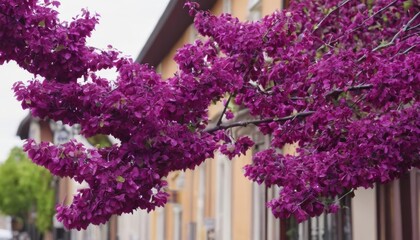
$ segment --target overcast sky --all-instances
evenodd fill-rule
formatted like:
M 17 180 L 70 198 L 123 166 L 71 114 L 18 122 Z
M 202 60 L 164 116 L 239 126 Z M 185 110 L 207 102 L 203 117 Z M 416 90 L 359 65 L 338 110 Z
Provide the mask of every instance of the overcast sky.
M 109 44 L 126 54 L 136 58 L 165 8 L 169 0 L 96 0 L 61 0 L 61 5 L 59 9 L 60 17 L 65 20 L 69 20 L 74 16 L 80 13 L 80 9 L 87 7 L 89 11 L 101 14 L 101 19 L 91 39 L 89 39 L 89 45 L 104 49 Z M 0 113 L 0 162 L 6 159 L 11 148 L 22 143 L 15 135 L 20 121 L 26 116 L 27 112 L 22 110 L 19 103 L 15 99 L 11 89 L 14 82 L 21 80 L 30 80 L 32 76 L 19 68 L 13 63 L 0 65 L 0 102 L 2 106 Z

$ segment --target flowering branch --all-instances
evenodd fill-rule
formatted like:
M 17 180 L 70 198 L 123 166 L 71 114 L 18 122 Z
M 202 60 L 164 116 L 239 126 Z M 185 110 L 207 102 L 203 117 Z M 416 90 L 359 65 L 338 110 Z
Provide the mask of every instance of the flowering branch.
M 340 8 L 349 2 L 351 1 L 349 0 L 344 0 L 344 1 L 340 3 L 331 11 L 329 11 L 327 15 L 316 25 L 315 26 L 313 32 L 317 30 L 321 25 L 330 15 L 339 10 L 339 8 Z
M 372 84 L 364 84 L 366 85 L 361 85 L 349 87 L 346 89 L 336 89 L 328 93 L 327 93 L 326 97 L 333 95 L 334 95 L 347 91 L 354 91 L 368 89 L 374 88 Z
M 415 16 L 410 19 L 403 29 L 403 31 L 408 31 L 420 25 L 420 24 L 418 24 L 412 28 L 410 28 L 411 24 L 416 20 L 416 18 L 420 16 L 420 12 L 417 12 Z
M 223 109 L 222 113 L 221 113 L 216 125 L 219 126 L 222 124 L 222 120 L 224 115 L 225 114 L 229 104 L 232 98 L 232 95 L 229 95 L 228 99 L 227 99 Z
M 263 119 L 258 120 L 240 121 L 225 125 L 218 125 L 212 128 L 207 129 L 203 130 L 208 133 L 212 133 L 217 131 L 220 130 L 224 130 L 235 127 L 245 127 L 249 125 L 257 125 L 265 123 L 276 122 L 284 122 L 290 120 L 298 119 L 306 117 L 311 115 L 315 113 L 314 111 L 306 111 L 289 116 L 281 118 L 277 118 Z
M 409 28 L 411 25 L 415 20 L 419 15 L 420 17 L 420 12 L 418 12 L 415 16 L 411 18 L 403 28 L 394 35 L 392 39 L 388 43 L 384 44 L 382 44 L 378 46 L 372 50 L 373 52 L 378 51 L 389 46 L 393 45 L 395 42 L 395 41 L 402 32 L 405 32 L 409 30 Z
M 379 14 L 386 10 L 397 2 L 397 0 L 395 0 L 390 3 L 373 14 L 367 18 L 360 24 L 356 27 L 352 29 L 347 33 L 350 34 L 356 31 L 362 27 L 363 27 L 365 23 L 369 21 L 369 20 L 374 18 Z M 332 44 L 336 42 L 344 36 L 344 33 L 343 35 L 333 41 L 329 43 Z
M 287 218 L 294 214 L 299 222 L 333 208 L 321 199 L 339 197 L 346 191 L 393 180 L 413 167 L 420 167 L 418 153 L 420 148 L 419 127 L 420 106 L 418 77 L 420 57 L 418 45 L 420 38 L 416 29 L 419 25 L 418 5 L 401 0 L 379 0 L 370 5 L 360 1 L 340 0 L 323 1 L 313 0 L 293 1 L 288 12 L 277 12 L 255 22 L 242 22 L 227 13 L 217 17 L 199 10 L 196 2 L 188 4 L 198 32 L 205 37 L 179 49 L 174 58 L 179 67 L 173 77 L 166 79 L 147 66 L 137 64 L 113 50 L 100 51 L 85 44 L 99 19 L 87 11 L 70 23 L 61 22 L 55 9 L 57 2 L 29 0 L 20 5 L 14 0 L 0 0 L 0 11 L 18 19 L 16 23 L 0 15 L 0 63 L 14 60 L 37 78 L 27 83 L 19 82 L 14 85 L 14 91 L 23 108 L 29 108 L 34 116 L 80 125 L 82 134 L 87 137 L 99 134 L 110 134 L 119 139 L 122 144 L 103 148 L 87 149 L 75 140 L 59 146 L 28 140 L 25 149 L 34 162 L 45 167 L 57 176 L 69 176 L 80 182 L 85 181 L 90 187 L 78 191 L 71 205 L 57 207 L 58 217 L 66 227 L 80 229 L 107 221 L 114 214 L 121 214 L 140 208 L 150 211 L 166 203 L 165 180 L 170 172 L 195 168 L 219 150 L 230 157 L 245 153 L 253 144 L 250 138 L 240 137 L 235 143 L 222 132 L 234 127 L 258 126 L 260 132 L 273 136 L 269 149 L 256 153 L 251 164 L 245 167 L 245 176 L 256 182 L 280 186 L 280 195 L 267 204 L 276 217 Z M 258 119 L 224 124 L 223 120 L 234 94 L 236 105 L 248 109 L 251 116 Z M 223 98 L 231 93 L 215 126 L 209 126 L 208 105 Z M 117 69 L 118 76 L 112 83 L 94 73 L 107 68 Z M 299 142 L 296 156 L 284 155 L 278 152 L 285 144 Z M 329 97 L 347 91 L 354 92 L 331 102 Z M 340 44 L 332 44 L 331 39 L 340 39 Z M 392 39 L 387 44 L 380 44 L 382 39 Z M 322 32 L 313 33 L 322 26 Z

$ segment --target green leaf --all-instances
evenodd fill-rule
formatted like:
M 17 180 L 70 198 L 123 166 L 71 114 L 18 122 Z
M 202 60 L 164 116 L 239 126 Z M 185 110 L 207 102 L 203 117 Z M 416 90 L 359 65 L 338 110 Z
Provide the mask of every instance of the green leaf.
M 43 29 L 46 25 L 46 24 L 45 20 L 43 20 L 39 22 L 38 25 L 39 27 L 43 27 Z
M 196 127 L 193 123 L 189 123 L 187 126 L 188 128 L 191 132 L 195 132 L 196 128 Z
M 118 176 L 116 179 L 116 181 L 121 183 L 125 182 L 125 178 L 121 176 Z
M 54 50 L 56 52 L 58 52 L 66 48 L 64 45 L 61 44 L 57 46 Z
M 410 8 L 412 7 L 413 3 L 413 1 L 411 0 L 406 0 L 408 1 L 404 1 L 403 6 L 405 11 L 406 11 Z

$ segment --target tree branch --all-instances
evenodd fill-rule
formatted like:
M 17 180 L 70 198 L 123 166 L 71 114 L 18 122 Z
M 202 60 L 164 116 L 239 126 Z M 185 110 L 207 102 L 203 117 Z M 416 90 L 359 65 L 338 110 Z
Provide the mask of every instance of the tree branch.
M 403 41 L 413 36 L 418 35 L 420 34 L 420 31 L 419 31 L 412 33 L 405 36 L 401 38 L 401 41 Z
M 393 59 L 398 56 L 401 55 L 407 54 L 409 52 L 413 49 L 417 47 L 419 45 L 413 45 L 401 52 L 399 52 L 392 57 L 391 59 Z
M 368 20 L 375 17 L 380 13 L 384 11 L 388 8 L 395 4 L 397 1 L 398 0 L 394 0 L 394 1 L 390 3 L 373 14 L 371 16 L 367 18 L 360 24 L 347 33 L 348 34 L 352 33 L 356 31 L 362 27 Z M 333 41 L 329 43 L 332 44 L 336 42 L 344 36 L 346 34 L 342 34 L 342 35 Z
M 396 33 L 391 40 L 391 41 L 385 44 L 381 44 L 373 49 L 372 52 L 378 51 L 382 49 L 390 46 L 393 45 L 398 36 L 403 32 L 403 29 L 402 29 Z
M 212 128 L 206 129 L 205 128 L 204 132 L 212 133 L 219 130 L 223 130 L 235 127 L 245 127 L 249 125 L 258 125 L 263 123 L 278 122 L 284 122 L 289 120 L 293 120 L 299 118 L 303 118 L 307 116 L 309 116 L 315 113 L 315 111 L 307 111 L 305 112 L 298 113 L 296 114 L 281 118 L 272 118 L 255 120 L 243 121 L 235 122 L 230 124 L 224 125 L 218 125 Z
M 410 19 L 404 27 L 394 35 L 390 42 L 389 42 L 385 44 L 381 44 L 372 50 L 372 52 L 377 51 L 378 51 L 389 46 L 393 45 L 398 36 L 403 32 L 406 32 L 410 30 L 410 27 L 411 25 L 418 16 L 420 16 L 420 12 L 418 12 L 414 17 Z
M 330 92 L 326 95 L 326 97 L 337 94 L 339 94 L 346 91 L 353 91 L 360 90 L 369 89 L 373 88 L 373 85 L 371 84 L 367 84 L 365 85 L 361 85 L 353 86 L 346 89 L 348 90 L 340 89 L 336 89 Z
M 219 126 L 221 125 L 223 117 L 227 110 L 229 104 L 232 98 L 232 95 L 229 95 L 229 98 L 227 100 L 223 110 L 218 120 L 216 125 Z
M 403 31 L 408 31 L 412 29 L 411 27 L 410 29 L 411 24 L 413 23 L 416 18 L 420 16 L 420 12 L 418 12 L 414 17 L 410 19 L 408 23 L 407 23 L 403 29 Z M 417 25 L 415 26 L 413 27 L 415 28 L 417 26 L 419 26 Z
M 409 30 L 415 29 L 420 27 L 420 24 L 417 24 L 417 25 L 410 27 L 407 28 L 406 31 L 411 31 Z
M 368 18 L 363 21 L 359 26 L 359 27 L 363 25 L 370 19 L 375 17 L 376 16 L 380 13 L 382 12 L 393 5 L 398 1 L 396 0 L 393 1 L 373 14 Z
M 311 32 L 315 32 L 321 25 L 331 14 L 335 12 L 341 7 L 349 2 L 350 2 L 350 0 L 346 0 L 342 2 L 338 5 L 323 18 L 314 28 L 315 29 Z

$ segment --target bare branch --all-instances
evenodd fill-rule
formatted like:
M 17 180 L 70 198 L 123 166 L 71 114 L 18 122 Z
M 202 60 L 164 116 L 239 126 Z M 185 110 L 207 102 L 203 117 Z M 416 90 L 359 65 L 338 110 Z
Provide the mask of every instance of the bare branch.
M 420 12 L 418 12 L 414 17 L 409 20 L 409 21 L 405 26 L 403 30 L 403 31 L 407 31 L 411 30 L 410 27 L 412 23 L 413 23 L 416 18 L 420 16 Z M 415 25 L 414 27 L 416 27 Z
M 350 0 L 346 0 L 342 2 L 326 15 L 314 28 L 313 32 L 315 32 L 322 24 L 331 14 L 335 12 L 341 7 L 349 2 L 350 2 Z
M 274 27 L 275 26 L 279 23 L 279 19 L 278 19 L 271 25 L 270 26 L 267 30 L 263 36 L 262 40 L 265 42 L 267 41 L 266 37 L 268 34 Z
M 371 84 L 367 84 L 365 85 L 361 85 L 353 86 L 346 89 L 348 90 L 340 89 L 336 89 L 330 92 L 326 95 L 326 97 L 337 94 L 339 94 L 346 91 L 352 91 L 368 89 L 372 88 L 374 86 Z
M 278 122 L 283 122 L 300 118 L 305 118 L 303 117 L 309 116 L 315 113 L 315 111 L 308 111 L 299 113 L 296 114 L 281 118 L 274 118 L 255 120 L 243 121 L 235 122 L 230 124 L 224 125 L 219 125 L 209 129 L 205 129 L 204 132 L 212 133 L 219 130 L 223 130 L 235 127 L 245 127 L 249 125 L 258 125 L 263 123 Z
M 406 31 L 411 31 L 409 30 L 415 29 L 420 27 L 420 24 L 417 24 L 417 25 L 410 27 L 407 28 Z
M 393 45 L 398 36 L 403 32 L 406 32 L 410 30 L 410 27 L 411 25 L 418 16 L 420 16 L 420 12 L 418 12 L 414 17 L 410 19 L 404 27 L 394 35 L 390 42 L 389 42 L 385 44 L 381 44 L 372 50 L 372 52 L 377 51 L 378 51 L 389 46 Z
M 229 104 L 232 98 L 232 95 L 229 95 L 229 98 L 227 100 L 223 110 L 218 120 L 216 125 L 219 126 L 223 123 L 222 122 L 223 117 L 227 110 Z
M 373 18 L 384 11 L 388 8 L 395 4 L 398 1 L 396 0 L 393 1 L 373 14 L 368 18 L 363 21 L 360 26 L 364 25 L 364 23 L 366 23 L 369 19 Z
M 398 36 L 403 32 L 403 29 L 402 29 L 396 33 L 391 40 L 391 41 L 385 44 L 381 44 L 373 49 L 372 52 L 378 51 L 389 46 L 393 45 Z
M 395 4 L 398 1 L 396 0 L 395 0 L 390 3 L 373 14 L 369 17 L 367 18 L 360 24 L 356 27 L 354 28 L 350 31 L 347 33 L 349 34 L 354 32 L 361 28 L 368 20 L 375 17 L 379 14 L 384 11 L 388 8 Z M 342 35 L 333 41 L 329 43 L 332 44 L 336 42 L 341 39 L 344 35 L 343 33 Z
M 398 53 L 391 58 L 392 59 L 396 57 L 397 56 L 406 54 L 412 50 L 413 49 L 417 47 L 419 45 L 414 45 L 412 46 L 411 46 L 403 51 Z
M 420 31 L 418 31 L 413 33 L 412 33 L 404 36 L 403 38 L 402 36 L 401 41 L 403 41 L 413 36 L 418 35 L 420 34 Z
M 294 101 L 305 100 L 306 100 L 310 97 L 291 97 L 290 100 Z
M 413 49 L 419 45 L 415 45 L 413 46 L 412 46 L 403 51 L 401 54 L 405 54 L 412 50 Z
M 355 189 L 353 188 L 351 189 L 347 192 L 344 194 L 334 202 L 339 203 L 341 199 L 342 199 L 348 195 L 354 192 Z

